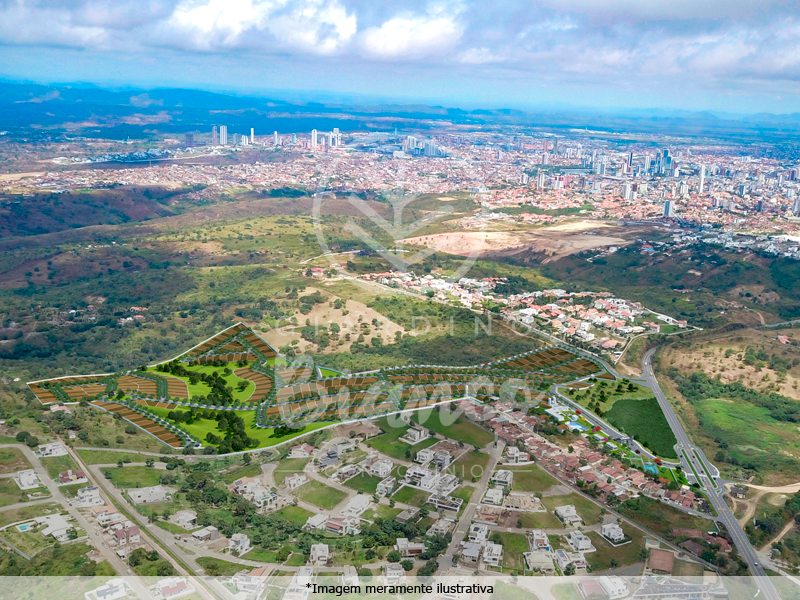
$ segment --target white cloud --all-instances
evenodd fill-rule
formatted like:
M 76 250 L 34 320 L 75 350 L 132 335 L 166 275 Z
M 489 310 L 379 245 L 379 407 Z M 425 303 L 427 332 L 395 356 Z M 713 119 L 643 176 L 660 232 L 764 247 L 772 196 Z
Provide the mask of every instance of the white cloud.
M 368 28 L 360 34 L 360 46 L 367 56 L 380 59 L 413 58 L 425 57 L 435 53 L 443 53 L 456 45 L 464 31 L 464 27 L 458 20 L 458 8 L 450 10 L 442 6 L 429 7 L 427 14 L 403 14 L 390 18 L 378 26 Z

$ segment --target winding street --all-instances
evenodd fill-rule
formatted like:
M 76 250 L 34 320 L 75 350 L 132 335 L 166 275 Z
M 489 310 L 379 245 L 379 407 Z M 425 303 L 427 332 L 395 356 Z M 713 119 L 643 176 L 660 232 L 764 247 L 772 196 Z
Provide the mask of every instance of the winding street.
M 730 534 L 734 544 L 743 560 L 747 563 L 750 572 L 754 577 L 757 585 L 767 600 L 779 600 L 780 597 L 761 564 L 758 555 L 723 498 L 723 487 L 706 473 L 719 473 L 705 456 L 702 450 L 693 445 L 656 379 L 652 367 L 652 358 L 656 351 L 656 347 L 645 352 L 642 362 L 642 373 L 653 392 L 678 442 L 676 448 L 684 463 L 691 466 L 700 477 L 698 483 L 719 516 L 715 519 L 724 525 Z M 686 473 L 691 473 L 691 468 Z

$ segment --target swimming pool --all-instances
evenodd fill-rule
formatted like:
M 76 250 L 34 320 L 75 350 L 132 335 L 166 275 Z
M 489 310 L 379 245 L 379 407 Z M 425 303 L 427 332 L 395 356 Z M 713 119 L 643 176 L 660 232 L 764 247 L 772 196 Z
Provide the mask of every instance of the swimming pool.
M 34 525 L 31 523 L 27 523 L 25 524 L 24 524 L 17 526 L 17 529 L 21 532 L 23 532 L 32 527 Z

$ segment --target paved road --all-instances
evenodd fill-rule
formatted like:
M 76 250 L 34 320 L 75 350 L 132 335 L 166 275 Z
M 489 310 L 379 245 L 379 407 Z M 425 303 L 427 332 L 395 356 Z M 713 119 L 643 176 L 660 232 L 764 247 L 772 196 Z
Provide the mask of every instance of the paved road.
M 719 474 L 717 469 L 710 463 L 701 450 L 693 445 L 655 378 L 652 366 L 652 358 L 656 349 L 646 351 L 642 361 L 642 373 L 653 391 L 666 418 L 678 442 L 676 447 L 684 462 L 693 466 L 700 478 L 699 484 L 718 514 L 717 520 L 725 525 L 741 557 L 745 561 L 759 588 L 767 600 L 780 600 L 780 597 L 759 561 L 756 551 L 750 543 L 746 535 L 727 505 L 723 497 L 723 488 L 715 481 L 707 476 L 706 471 Z M 686 473 L 691 474 L 690 468 Z

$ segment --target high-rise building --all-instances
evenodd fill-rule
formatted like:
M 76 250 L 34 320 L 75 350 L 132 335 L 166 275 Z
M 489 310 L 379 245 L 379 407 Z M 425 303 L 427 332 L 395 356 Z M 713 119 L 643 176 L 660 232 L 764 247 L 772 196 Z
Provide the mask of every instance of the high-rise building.
M 664 207 L 664 217 L 670 218 L 675 217 L 674 201 L 670 200 L 666 200 Z
M 553 150 L 552 152 L 553 156 L 557 156 L 558 148 L 558 138 L 555 138 L 554 143 Z
M 218 130 L 216 125 L 212 126 L 212 146 L 216 146 L 219 145 L 219 139 Z
M 311 130 L 311 148 L 312 150 L 316 150 L 318 142 L 318 133 L 316 129 Z
M 757 212 L 763 212 L 764 204 L 763 200 L 758 200 L 756 208 Z
M 255 143 L 254 134 L 254 128 L 251 128 L 250 135 L 250 143 L 253 144 Z
M 798 196 L 795 200 L 793 206 L 793 211 L 794 215 L 800 215 L 800 196 Z
M 296 133 L 292 133 L 291 136 L 291 142 L 293 145 L 297 143 L 297 135 Z
M 219 128 L 219 144 L 225 147 L 228 143 L 227 126 L 221 125 Z
M 622 192 L 622 196 L 624 200 L 631 200 L 632 198 L 633 192 L 632 185 L 627 182 L 623 184 Z
M 186 133 L 185 136 L 185 147 L 188 148 L 192 148 L 194 145 L 194 137 L 192 133 Z
M 279 139 L 278 132 L 276 131 L 274 131 L 273 138 L 273 142 L 274 146 L 278 146 L 279 144 Z
M 332 134 L 332 146 L 339 147 L 342 145 L 341 142 L 341 134 L 339 128 L 334 128 Z
M 629 155 L 628 164 L 629 166 L 633 166 L 633 153 L 632 151 Z
M 701 194 L 704 192 L 705 176 L 705 165 L 700 165 L 700 167 L 698 193 Z
M 651 157 L 649 154 L 645 155 L 644 164 L 644 171 L 646 172 L 650 170 L 651 166 Z
M 545 187 L 546 176 L 545 172 L 541 171 L 540 171 L 537 176 L 537 185 L 536 187 L 540 189 L 544 189 Z

